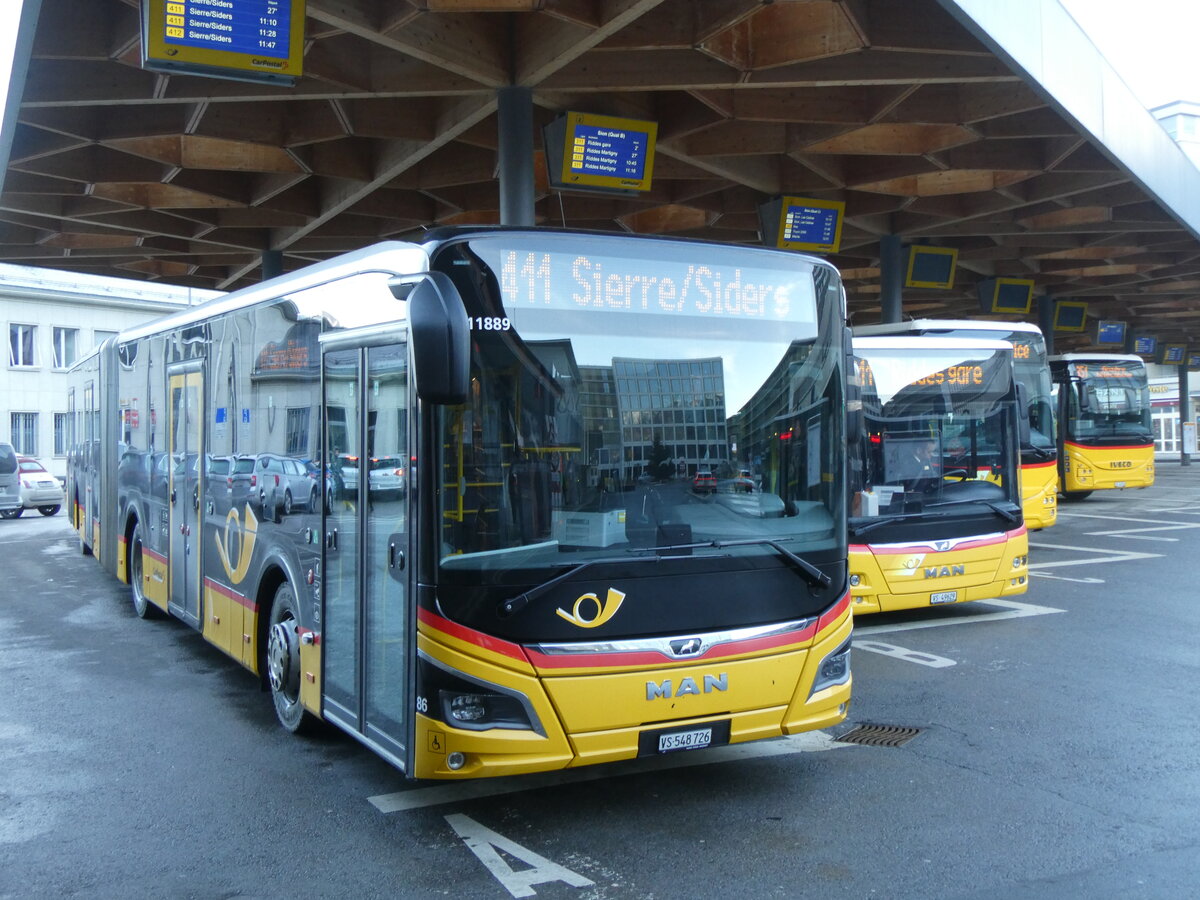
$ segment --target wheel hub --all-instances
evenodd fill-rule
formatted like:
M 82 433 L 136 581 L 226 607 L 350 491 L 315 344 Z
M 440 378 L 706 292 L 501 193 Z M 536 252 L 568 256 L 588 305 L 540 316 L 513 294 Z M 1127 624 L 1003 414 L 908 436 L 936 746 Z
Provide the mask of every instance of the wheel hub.
M 269 631 L 267 653 L 268 675 L 273 691 L 291 694 L 295 692 L 295 686 L 298 681 L 299 660 L 294 620 L 274 624 Z

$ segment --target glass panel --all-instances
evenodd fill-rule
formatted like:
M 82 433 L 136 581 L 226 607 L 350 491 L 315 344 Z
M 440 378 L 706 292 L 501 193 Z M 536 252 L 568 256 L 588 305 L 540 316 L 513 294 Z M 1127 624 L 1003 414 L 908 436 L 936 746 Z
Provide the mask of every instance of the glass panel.
M 361 415 L 359 405 L 360 390 L 359 350 L 332 352 L 325 356 L 326 457 L 325 462 L 333 496 L 325 522 L 325 615 L 322 639 L 325 645 L 324 694 L 357 717 L 358 701 L 358 573 L 359 569 L 358 512 L 358 468 L 361 456 L 359 438 Z
M 366 597 L 366 632 L 369 640 L 365 706 L 367 725 L 403 743 L 407 716 L 406 672 L 409 659 L 409 610 L 405 588 L 407 544 L 406 512 L 409 460 L 407 434 L 407 347 L 403 345 L 369 348 L 367 358 L 368 448 L 367 499 L 365 538 L 367 542 Z

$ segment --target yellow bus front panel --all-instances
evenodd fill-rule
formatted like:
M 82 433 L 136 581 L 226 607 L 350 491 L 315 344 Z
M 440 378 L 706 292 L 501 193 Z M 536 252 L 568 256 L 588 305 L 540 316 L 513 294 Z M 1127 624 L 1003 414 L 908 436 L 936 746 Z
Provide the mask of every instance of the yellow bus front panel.
M 1113 447 L 1095 447 L 1065 442 L 1063 490 L 1069 492 L 1148 487 L 1154 484 L 1154 444 Z
M 1057 520 L 1058 475 L 1056 462 L 1052 462 L 1021 465 L 1021 491 L 1023 516 L 1026 527 L 1031 530 L 1043 529 L 1054 525 Z
M 461 629 L 447 641 L 430 625 L 435 617 L 422 616 L 418 637 L 419 652 L 433 664 L 518 698 L 531 716 L 533 728 L 471 730 L 450 726 L 436 717 L 435 698 L 419 698 L 413 776 L 419 778 L 464 778 L 537 772 L 658 754 L 659 735 L 711 730 L 713 744 L 736 743 L 832 726 L 846 718 L 852 687 L 848 659 L 851 620 L 848 596 L 817 620 L 809 620 L 802 628 L 766 639 L 748 640 L 710 647 L 684 663 L 646 650 L 555 657 L 534 647 L 522 648 L 534 672 L 514 656 L 508 666 L 505 650 L 492 640 L 488 660 L 450 645 L 463 639 Z M 462 754 L 462 767 L 450 769 L 449 755 Z
M 1015 531 L 960 538 L 953 540 L 925 541 L 872 545 L 850 545 L 850 567 L 853 610 L 856 615 L 913 609 L 1021 594 L 1028 589 L 1028 532 L 1023 526 Z

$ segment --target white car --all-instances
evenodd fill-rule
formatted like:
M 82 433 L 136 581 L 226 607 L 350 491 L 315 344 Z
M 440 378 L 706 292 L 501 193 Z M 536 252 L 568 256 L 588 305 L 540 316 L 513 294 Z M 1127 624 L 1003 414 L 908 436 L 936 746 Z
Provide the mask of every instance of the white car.
M 370 460 L 369 479 L 369 490 L 372 495 L 389 495 L 396 498 L 404 494 L 405 488 L 405 474 L 404 459 L 395 456 L 376 457 Z
M 44 516 L 52 516 L 58 513 L 64 500 L 64 491 L 59 481 L 37 460 L 31 457 L 18 457 L 18 475 L 21 506 L 14 510 L 4 510 L 1 514 L 7 518 L 18 518 L 25 509 L 36 509 Z

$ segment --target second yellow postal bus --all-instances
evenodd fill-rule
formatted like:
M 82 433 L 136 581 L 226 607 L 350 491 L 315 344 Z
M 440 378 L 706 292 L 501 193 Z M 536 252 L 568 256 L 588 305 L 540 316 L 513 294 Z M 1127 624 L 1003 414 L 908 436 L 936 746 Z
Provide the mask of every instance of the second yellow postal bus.
M 1028 588 L 1028 535 L 1023 521 L 1018 472 L 1023 416 L 1018 415 L 1018 395 L 1012 375 L 1012 345 L 1007 342 L 947 337 L 856 337 L 853 341 L 855 385 L 861 394 L 863 423 L 858 451 L 851 454 L 850 578 L 854 615 L 928 607 L 1022 594 Z
M 1021 495 L 1025 524 L 1031 531 L 1046 528 L 1056 524 L 1059 487 L 1056 412 L 1045 340 L 1040 328 L 1030 323 L 996 321 L 918 319 L 901 323 L 867 326 L 855 329 L 855 334 L 864 336 L 889 334 L 934 335 L 1009 341 L 1013 346 L 1013 368 L 1024 411 L 1030 427 L 1021 436 Z
M 1144 361 L 1136 355 L 1078 353 L 1050 357 L 1050 364 L 1057 394 L 1061 449 L 1059 466 L 1062 492 L 1067 501 L 1083 500 L 1096 490 L 1143 488 L 1153 485 L 1155 473 L 1153 432 L 1147 371 Z

